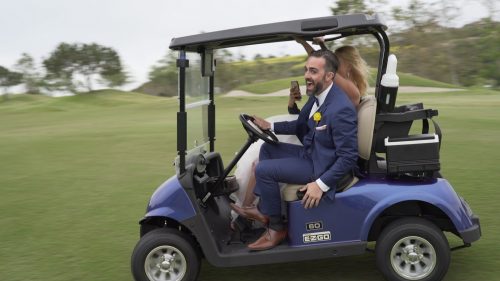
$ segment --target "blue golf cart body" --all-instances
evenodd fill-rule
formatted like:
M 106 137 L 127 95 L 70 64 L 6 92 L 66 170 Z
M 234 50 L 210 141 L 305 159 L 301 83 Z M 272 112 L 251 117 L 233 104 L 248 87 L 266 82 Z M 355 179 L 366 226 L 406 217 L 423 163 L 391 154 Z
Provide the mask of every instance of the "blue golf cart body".
M 442 137 L 438 126 L 432 118 L 438 114 L 437 110 L 426 109 L 420 104 L 395 107 L 397 89 L 385 87 L 381 81 L 388 67 L 389 45 L 385 24 L 376 16 L 356 14 L 275 23 L 201 34 L 173 39 L 170 48 L 179 52 L 179 110 L 177 114 L 177 143 L 176 174 L 163 183 L 152 195 L 145 214 L 140 221 L 140 240 L 132 255 L 132 272 L 136 280 L 195 280 L 198 275 L 200 258 L 204 258 L 215 267 L 227 267 L 298 261 L 361 254 L 371 251 L 368 242 L 376 241 L 377 265 L 388 280 L 441 280 L 448 269 L 450 248 L 441 232 L 450 232 L 463 239 L 463 245 L 453 249 L 468 247 L 482 236 L 479 221 L 467 203 L 440 174 L 439 152 Z M 349 188 L 336 194 L 334 201 L 324 197 L 318 207 L 305 210 L 299 199 L 286 202 L 286 216 L 288 223 L 288 239 L 277 247 L 267 251 L 253 252 L 248 250 L 244 242 L 235 241 L 235 230 L 231 228 L 230 193 L 235 191 L 229 174 L 250 145 L 259 138 L 247 131 L 250 137 L 232 161 L 226 167 L 215 147 L 215 107 L 214 80 L 216 76 L 214 50 L 225 48 L 275 42 L 293 41 L 296 36 L 310 41 L 313 37 L 335 34 L 331 40 L 358 35 L 374 35 L 380 46 L 379 61 L 375 89 L 376 113 L 369 155 L 358 161 L 360 172 L 357 182 Z M 409 135 L 410 126 L 416 121 L 423 122 L 422 134 L 415 136 Z M 433 122 L 436 133 L 429 133 L 429 122 Z M 399 145 L 391 147 L 391 142 Z

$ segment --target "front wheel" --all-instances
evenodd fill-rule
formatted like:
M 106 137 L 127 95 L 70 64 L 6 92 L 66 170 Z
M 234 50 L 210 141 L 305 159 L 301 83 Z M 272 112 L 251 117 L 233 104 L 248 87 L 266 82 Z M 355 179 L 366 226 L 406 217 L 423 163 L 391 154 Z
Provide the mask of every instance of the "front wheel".
M 406 281 L 410 280 L 427 281 L 442 280 L 448 269 L 450 261 L 450 251 L 448 242 L 442 231 L 430 222 L 423 218 L 410 218 L 398 219 L 387 226 L 382 232 L 376 244 L 376 259 L 378 268 L 388 280 L 395 281 Z
M 133 277 L 137 281 L 189 281 L 196 280 L 200 269 L 200 258 L 195 248 L 193 239 L 186 234 L 174 229 L 161 228 L 161 229 L 153 230 L 142 237 L 136 246 L 132 254 L 131 264 Z

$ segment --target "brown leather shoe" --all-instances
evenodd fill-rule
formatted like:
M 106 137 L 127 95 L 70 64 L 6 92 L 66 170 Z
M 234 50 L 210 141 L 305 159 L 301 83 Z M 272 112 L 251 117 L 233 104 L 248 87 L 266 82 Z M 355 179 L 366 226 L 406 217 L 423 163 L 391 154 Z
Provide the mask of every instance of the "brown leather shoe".
M 248 207 L 240 207 L 232 203 L 231 204 L 231 208 L 237 213 L 243 217 L 252 220 L 258 221 L 265 225 L 269 224 L 269 217 L 261 213 L 256 206 Z
M 267 250 L 273 248 L 281 243 L 287 236 L 287 229 L 282 230 L 278 231 L 268 228 L 258 240 L 248 245 L 248 248 L 253 251 L 258 251 Z

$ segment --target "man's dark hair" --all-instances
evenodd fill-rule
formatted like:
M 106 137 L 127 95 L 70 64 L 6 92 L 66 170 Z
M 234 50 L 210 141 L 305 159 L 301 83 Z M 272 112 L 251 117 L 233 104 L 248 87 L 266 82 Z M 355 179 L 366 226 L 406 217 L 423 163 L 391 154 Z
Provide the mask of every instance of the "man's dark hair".
M 321 57 L 325 59 L 325 71 L 327 72 L 331 72 L 336 73 L 338 69 L 339 65 L 339 61 L 337 57 L 332 51 L 328 50 L 315 50 L 308 56 L 311 57 L 315 57 L 319 58 Z

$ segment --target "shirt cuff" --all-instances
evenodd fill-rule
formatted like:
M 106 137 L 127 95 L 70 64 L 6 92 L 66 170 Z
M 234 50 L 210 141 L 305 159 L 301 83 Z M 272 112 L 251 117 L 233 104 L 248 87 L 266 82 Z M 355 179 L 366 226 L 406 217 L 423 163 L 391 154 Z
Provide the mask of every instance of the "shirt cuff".
M 316 181 L 315 181 L 323 192 L 326 192 L 331 188 L 327 186 L 322 180 L 318 178 Z
M 271 122 L 270 125 L 270 130 L 274 132 L 274 122 Z

